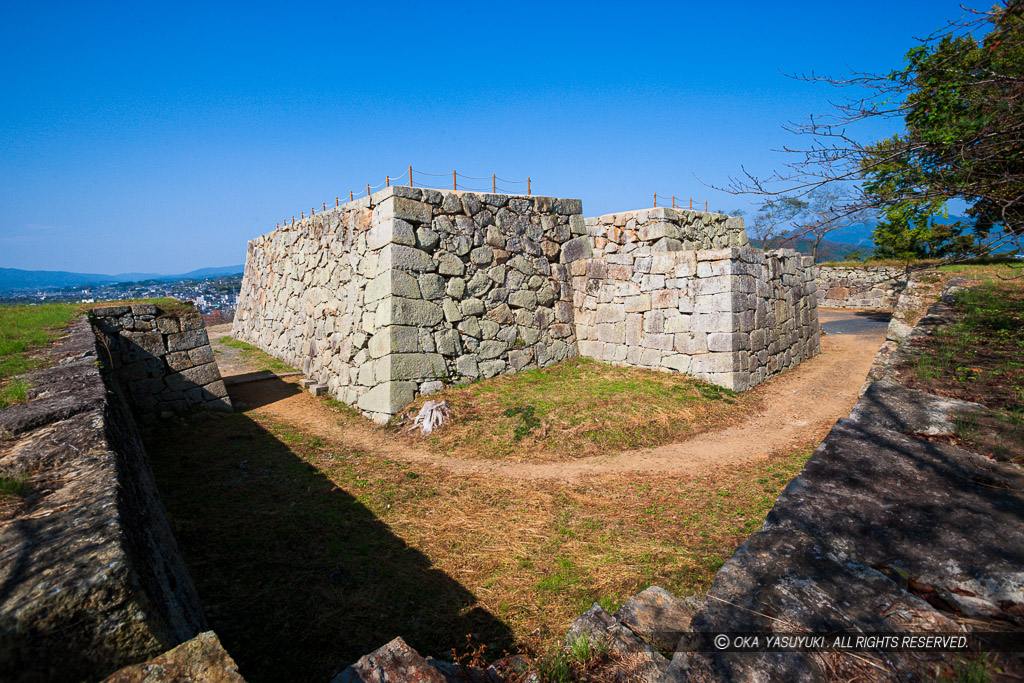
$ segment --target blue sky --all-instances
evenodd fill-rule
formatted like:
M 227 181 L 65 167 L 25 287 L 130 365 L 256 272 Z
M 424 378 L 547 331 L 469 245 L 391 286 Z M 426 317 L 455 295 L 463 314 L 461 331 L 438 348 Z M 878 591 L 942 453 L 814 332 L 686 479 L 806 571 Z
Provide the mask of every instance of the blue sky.
M 855 3 L 436 3 L 3 3 L 0 15 L 0 267 L 97 272 L 174 272 L 243 262 L 246 240 L 273 229 L 275 222 L 414 166 L 425 171 L 520 179 L 530 175 L 535 194 L 582 198 L 586 216 L 650 206 L 653 192 L 710 201 L 712 209 L 748 208 L 749 200 L 709 190 L 696 179 L 721 185 L 742 166 L 765 173 L 782 161 L 772 150 L 792 141 L 781 125 L 826 110 L 835 91 L 785 77 L 786 72 L 884 71 L 897 66 L 914 40 L 962 16 L 956 0 Z M 863 134 L 874 140 L 895 130 L 871 129 Z

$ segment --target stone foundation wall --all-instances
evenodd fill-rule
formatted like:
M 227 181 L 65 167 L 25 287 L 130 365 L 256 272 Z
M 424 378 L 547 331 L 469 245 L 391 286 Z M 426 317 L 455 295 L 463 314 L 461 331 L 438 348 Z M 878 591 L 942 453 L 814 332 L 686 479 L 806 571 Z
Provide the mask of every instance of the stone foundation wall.
M 128 306 L 99 307 L 91 311 L 103 350 L 102 360 L 137 412 L 143 415 L 167 416 L 203 410 L 232 411 L 232 406 L 207 336 L 202 316 L 193 309 L 168 311 L 153 304 L 135 304 Z
M 659 207 L 648 209 L 610 214 L 586 219 L 587 231 L 592 238 L 596 254 L 630 253 L 636 250 L 648 252 L 733 248 L 748 246 L 749 242 L 742 218 L 713 213 Z
M 899 267 L 842 267 L 824 266 L 817 268 L 816 280 L 818 296 L 818 306 L 829 308 L 849 308 L 893 310 L 899 297 L 907 285 L 906 271 Z
M 116 382 L 106 383 L 98 362 L 106 354 L 85 316 L 71 324 L 67 335 L 47 355 L 52 366 L 22 377 L 30 385 L 28 402 L 0 409 L 0 474 L 26 478 L 29 493 L 12 503 L 0 523 L 0 680 L 15 682 L 97 680 L 125 665 L 143 661 L 185 641 L 206 628 L 198 596 L 181 557 L 162 504 L 134 420 Z
M 576 354 L 568 264 L 592 255 L 579 200 L 483 194 L 391 186 L 384 191 L 278 229 L 251 242 L 232 334 L 301 369 L 338 399 L 356 407 L 382 422 L 411 402 L 415 394 L 432 392 L 447 382 L 484 377 L 550 364 Z
M 580 355 L 612 363 L 681 372 L 736 390 L 745 390 L 817 354 L 821 348 L 811 260 L 788 250 L 767 253 L 751 248 L 656 252 L 650 250 L 665 236 L 651 236 L 656 242 L 634 241 L 629 252 L 612 253 L 572 265 L 576 329 Z

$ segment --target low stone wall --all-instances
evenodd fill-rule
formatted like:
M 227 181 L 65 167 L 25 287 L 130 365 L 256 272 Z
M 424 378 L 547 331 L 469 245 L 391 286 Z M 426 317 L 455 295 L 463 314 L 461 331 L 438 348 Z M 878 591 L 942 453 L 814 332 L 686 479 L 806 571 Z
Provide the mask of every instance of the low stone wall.
M 206 333 L 202 316 L 195 310 L 164 311 L 153 304 L 134 304 L 130 306 L 97 307 L 91 311 L 102 347 L 102 359 L 134 408 L 139 414 L 168 416 L 203 410 L 232 411 L 232 406 Z
M 30 491 L 0 514 L 0 679 L 14 682 L 95 680 L 125 665 L 143 661 L 195 636 L 206 627 L 197 594 L 178 550 L 130 411 L 116 383 L 105 383 L 100 366 L 104 353 L 88 320 L 84 316 L 71 324 L 67 335 L 49 354 L 54 366 L 24 376 L 30 385 L 29 402 L 0 409 L 0 470 L 6 477 L 26 477 Z
M 567 264 L 592 255 L 579 200 L 437 191 L 395 186 L 379 193 L 280 228 L 251 242 L 232 334 L 299 368 L 338 399 L 383 422 L 411 402 L 415 395 L 439 389 L 445 382 L 486 377 L 550 364 L 577 354 Z
M 649 209 L 615 213 L 586 219 L 587 230 L 593 241 L 596 254 L 628 253 L 638 249 L 642 251 L 670 251 L 733 248 L 749 246 L 748 238 L 742 218 L 707 212 L 657 207 Z
M 895 308 L 899 296 L 907 286 L 907 274 L 903 268 L 882 266 L 874 267 L 852 267 L 818 266 L 816 277 L 818 306 L 825 308 L 849 308 L 887 310 Z
M 820 337 L 810 259 L 791 251 L 768 252 L 751 248 L 650 252 L 642 241 L 634 249 L 572 264 L 576 328 L 580 355 L 612 363 L 682 372 L 741 392 L 819 353 Z
M 1013 630 L 1024 610 L 1024 526 L 1024 475 L 1019 467 L 939 441 L 956 434 L 957 424 L 987 410 L 982 406 L 906 388 L 887 365 L 880 380 L 871 384 L 847 419 L 840 420 L 780 496 L 761 530 L 749 538 L 717 573 L 705 605 L 692 619 L 692 630 L 701 633 L 786 631 L 812 634 L 923 633 L 959 633 L 977 636 L 981 653 L 999 649 L 986 643 L 984 632 Z M 864 677 L 869 670 L 871 680 L 931 680 L 951 675 L 961 655 L 950 652 L 860 650 L 855 658 L 841 653 L 773 652 L 678 652 L 665 680 L 844 680 Z M 918 351 L 910 342 L 956 320 L 946 302 L 934 303 L 893 356 L 893 363 L 903 356 L 912 364 Z M 1021 654 L 1004 652 L 1014 671 L 1024 665 Z

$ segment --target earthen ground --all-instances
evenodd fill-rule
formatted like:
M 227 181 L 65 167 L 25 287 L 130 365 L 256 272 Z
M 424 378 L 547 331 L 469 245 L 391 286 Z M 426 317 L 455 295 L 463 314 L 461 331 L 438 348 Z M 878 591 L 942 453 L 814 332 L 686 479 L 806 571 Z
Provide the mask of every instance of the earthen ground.
M 767 459 L 772 453 L 787 452 L 819 443 L 838 419 L 848 415 L 857 399 L 873 357 L 886 336 L 877 312 L 820 310 L 822 325 L 844 332 L 822 336 L 821 355 L 771 379 L 753 390 L 763 396 L 762 409 L 736 423 L 682 442 L 649 449 L 606 454 L 568 462 L 542 463 L 454 458 L 414 448 L 391 437 L 386 431 L 367 422 L 349 421 L 339 423 L 338 414 L 325 402 L 299 390 L 296 378 L 250 382 L 231 387 L 232 399 L 244 402 L 247 411 L 255 411 L 315 436 L 405 462 L 438 466 L 454 473 L 528 480 L 576 481 L 591 476 L 637 473 L 692 475 Z M 225 379 L 253 371 L 235 350 L 216 341 L 229 332 L 229 326 L 210 327 L 210 336 Z

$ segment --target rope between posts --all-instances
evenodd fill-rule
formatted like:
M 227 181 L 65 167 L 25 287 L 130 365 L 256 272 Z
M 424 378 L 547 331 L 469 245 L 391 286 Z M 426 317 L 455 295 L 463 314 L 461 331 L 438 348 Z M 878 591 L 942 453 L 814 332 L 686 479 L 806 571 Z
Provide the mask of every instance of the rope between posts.
M 481 177 L 466 175 L 453 170 L 451 174 L 445 173 L 432 173 L 415 169 L 410 166 L 398 174 L 386 176 L 384 181 L 372 185 L 368 183 L 358 193 L 353 190 L 349 190 L 349 199 L 344 203 L 373 194 L 373 191 L 390 185 L 418 187 L 437 190 L 450 190 L 479 192 L 486 193 L 493 192 L 505 194 L 522 194 L 521 190 L 511 189 L 498 185 L 498 181 L 512 185 L 527 185 L 527 196 L 532 194 L 531 181 L 529 177 L 523 180 L 511 180 L 499 177 L 495 174 Z M 416 182 L 415 174 L 437 178 L 452 176 L 453 186 L 439 185 Z M 491 180 L 493 185 L 489 188 L 472 186 L 461 186 L 457 183 L 459 178 L 474 180 Z M 334 206 L 340 206 L 342 195 L 337 195 Z M 321 211 L 328 209 L 328 202 L 322 202 Z M 304 210 L 299 213 L 299 219 L 304 219 L 306 215 Z M 310 217 L 316 214 L 315 205 L 310 212 Z M 290 220 L 294 224 L 296 219 L 293 215 Z M 288 225 L 287 217 L 282 224 Z

